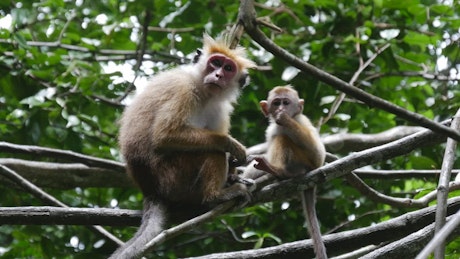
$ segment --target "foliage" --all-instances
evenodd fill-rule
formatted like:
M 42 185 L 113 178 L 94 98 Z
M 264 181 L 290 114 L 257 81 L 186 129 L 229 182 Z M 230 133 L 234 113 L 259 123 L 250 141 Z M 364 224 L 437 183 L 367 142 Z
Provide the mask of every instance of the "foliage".
M 0 2 L 0 141 L 65 149 L 120 161 L 116 140 L 118 126 L 116 122 L 129 99 L 132 84 L 141 89 L 149 76 L 174 65 L 190 62 L 190 54 L 200 47 L 203 31 L 215 36 L 237 21 L 238 1 L 71 1 L 53 0 L 31 1 L 25 0 Z M 339 2 L 326 0 L 261 1 L 257 8 L 258 16 L 263 16 L 282 29 L 282 33 L 263 29 L 278 45 L 302 59 L 346 81 L 350 81 L 357 70 L 369 59 L 374 59 L 359 75 L 355 86 L 409 110 L 439 121 L 450 118 L 460 106 L 459 69 L 460 5 L 449 1 L 348 0 Z M 164 258 L 269 246 L 305 238 L 305 230 L 299 201 L 294 200 L 273 202 L 242 210 L 162 245 L 157 253 Z M 258 109 L 258 103 L 274 85 L 293 84 L 306 102 L 305 112 L 317 124 L 326 117 L 338 92 L 310 75 L 300 73 L 272 55 L 245 36 L 240 43 L 250 50 L 250 55 L 263 69 L 251 72 L 252 83 L 243 92 L 232 120 L 232 134 L 248 146 L 263 142 L 266 121 Z M 113 245 L 103 242 L 86 228 L 67 226 L 1 226 L 0 246 L 6 249 L 5 258 L 29 257 L 94 258 L 104 257 L 114 249 Z M 338 178 L 319 188 L 318 214 L 325 232 L 346 221 L 350 221 L 341 230 L 365 226 L 402 214 L 405 210 L 371 202 Z M 369 107 L 346 97 L 335 114 L 321 125 L 321 134 L 328 135 L 340 132 L 361 133 L 377 133 L 407 122 L 386 112 Z M 136 189 L 79 189 L 72 190 L 48 190 L 70 206 L 140 208 L 142 197 Z M 376 165 L 376 169 L 429 169 L 441 167 L 443 150 L 441 146 L 423 148 L 412 154 Z M 384 193 L 404 196 L 416 190 L 435 189 L 437 179 L 402 179 L 395 181 L 372 180 L 367 183 Z M 12 193 L 1 197 L 0 206 L 44 205 L 29 196 L 7 186 L 0 186 L 1 193 Z M 128 239 L 134 232 L 135 228 L 113 228 L 114 233 Z M 458 242 L 452 242 L 449 252 L 458 256 Z M 232 229 L 243 242 L 236 242 L 228 229 Z

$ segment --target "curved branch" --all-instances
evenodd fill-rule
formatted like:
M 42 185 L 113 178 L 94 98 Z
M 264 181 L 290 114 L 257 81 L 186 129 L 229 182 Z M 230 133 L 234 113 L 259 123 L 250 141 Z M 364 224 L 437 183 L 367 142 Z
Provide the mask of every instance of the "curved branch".
M 390 142 L 420 131 L 424 129 L 423 127 L 409 126 L 397 126 L 385 131 L 373 134 L 347 133 L 340 133 L 321 137 L 323 143 L 328 151 L 332 153 L 346 153 L 354 151 L 358 151 L 388 143 Z M 266 152 L 268 146 L 267 143 L 261 143 L 248 148 L 246 153 L 249 155 L 258 155 Z
M 361 134 L 357 133 L 353 134 L 347 133 L 340 133 L 323 137 L 322 140 L 328 151 L 333 153 L 337 152 L 346 153 L 344 152 L 358 151 L 377 146 L 396 140 L 423 130 L 423 127 L 401 126 L 397 126 L 390 129 L 379 133 L 373 134 Z
M 17 153 L 26 154 L 43 157 L 49 157 L 62 159 L 68 161 L 74 162 L 78 162 L 86 165 L 91 166 L 103 168 L 124 172 L 125 168 L 123 163 L 118 162 L 111 160 L 98 158 L 66 150 L 62 150 L 42 147 L 26 145 L 19 145 L 1 141 L 0 144 L 0 152 L 9 153 Z
M 43 162 L 33 161 L 11 158 L 0 158 L 0 164 L 8 167 L 14 170 L 23 177 L 27 179 L 31 182 L 41 187 L 44 187 L 60 189 L 69 189 L 79 187 L 85 188 L 90 187 L 107 188 L 111 187 L 120 188 L 126 188 L 133 187 L 134 185 L 125 172 L 96 167 L 90 167 L 86 165 L 78 163 L 63 163 Z M 4 178 L 0 175 L 0 182 L 4 182 Z
M 354 87 L 340 79 L 303 61 L 292 54 L 281 48 L 272 41 L 257 27 L 256 14 L 252 0 L 242 0 L 239 11 L 239 19 L 244 25 L 247 33 L 264 48 L 276 56 L 284 60 L 293 66 L 306 73 L 310 74 L 319 80 L 369 105 L 369 106 L 379 108 L 396 115 L 409 121 L 450 137 L 456 140 L 460 141 L 460 133 L 450 128 L 434 122 L 419 114 L 408 111 L 385 100 L 370 94 L 358 88 Z
M 418 199 L 393 197 L 380 193 L 374 189 L 369 186 L 363 181 L 356 175 L 356 174 L 352 173 L 345 176 L 348 183 L 358 190 L 362 194 L 368 197 L 372 200 L 376 202 L 387 204 L 391 206 L 400 207 L 426 207 L 430 202 L 435 200 L 438 193 L 438 189 L 429 193 Z M 447 184 L 446 189 L 445 188 L 446 193 L 460 189 L 460 183 L 456 182 L 451 182 Z

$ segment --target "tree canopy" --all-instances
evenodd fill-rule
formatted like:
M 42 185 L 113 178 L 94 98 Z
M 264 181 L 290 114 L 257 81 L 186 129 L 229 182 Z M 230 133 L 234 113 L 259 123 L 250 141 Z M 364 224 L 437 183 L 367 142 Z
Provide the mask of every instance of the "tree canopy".
M 251 82 L 242 92 L 232 116 L 231 135 L 249 147 L 248 153 L 262 153 L 267 122 L 258 106 L 273 86 L 292 84 L 306 102 L 304 112 L 319 129 L 329 154 L 326 165 L 297 180 L 276 181 L 255 192 L 252 202 L 243 208 L 234 208 L 231 203 L 224 204 L 207 214 L 207 218 L 171 231 L 160 237 L 152 252 L 158 258 L 203 256 L 218 253 L 221 258 L 278 258 L 282 254 L 312 257 L 311 241 L 307 235 L 298 191 L 316 184 L 318 193 L 317 211 L 329 256 L 355 252 L 368 257 L 403 258 L 417 255 L 443 226 L 443 218 L 455 219 L 460 208 L 459 184 L 455 177 L 460 171 L 459 151 L 454 140 L 460 140 L 459 123 L 451 118 L 460 118 L 460 5 L 458 1 L 426 0 L 351 0 L 341 1 L 319 0 L 255 1 L 201 1 L 100 1 L 27 0 L 23 1 L 1 1 L 0 6 L 0 191 L 0 255 L 5 258 L 106 258 L 117 246 L 117 239 L 126 241 L 134 234 L 139 223 L 143 197 L 126 176 L 117 143 L 118 119 L 135 92 L 147 87 L 149 78 L 159 72 L 178 65 L 190 63 L 204 33 L 217 37 L 239 22 L 246 30 L 239 42 L 257 64 L 257 68 L 250 71 Z M 439 242 L 437 256 L 460 257 L 458 231 L 449 234 L 445 245 Z

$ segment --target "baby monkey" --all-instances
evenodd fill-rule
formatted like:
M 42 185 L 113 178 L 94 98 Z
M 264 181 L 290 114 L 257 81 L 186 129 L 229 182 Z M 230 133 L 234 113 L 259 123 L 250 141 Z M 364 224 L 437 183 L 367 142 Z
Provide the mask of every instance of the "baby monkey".
M 263 171 L 271 174 L 280 179 L 284 179 L 302 175 L 323 165 L 325 158 L 325 148 L 320 139 L 319 134 L 308 118 L 302 114 L 304 104 L 304 100 L 299 98 L 298 92 L 288 85 L 276 87 L 270 91 L 267 99 L 260 102 L 261 109 L 264 115 L 269 118 L 269 125 L 266 131 L 266 140 L 268 147 L 266 156 L 254 157 L 253 166 L 249 165 L 244 173 L 244 177 L 253 178 L 257 178 L 263 175 Z M 327 258 L 326 249 L 322 240 L 315 208 L 315 188 L 311 188 L 302 193 L 305 204 L 306 215 L 309 228 L 310 235 L 314 243 L 314 248 L 317 258 Z

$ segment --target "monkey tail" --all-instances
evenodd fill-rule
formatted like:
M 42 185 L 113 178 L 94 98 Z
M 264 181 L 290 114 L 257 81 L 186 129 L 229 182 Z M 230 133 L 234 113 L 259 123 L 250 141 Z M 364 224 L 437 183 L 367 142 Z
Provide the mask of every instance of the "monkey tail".
M 301 195 L 303 204 L 304 212 L 307 222 L 309 233 L 313 241 L 313 245 L 317 259 L 328 259 L 325 246 L 321 235 L 319 223 L 317 217 L 315 205 L 316 195 L 316 188 L 314 187 L 304 191 Z
M 150 197 L 144 197 L 144 205 L 142 221 L 140 226 L 138 230 L 134 236 L 127 242 L 122 246 L 117 249 L 108 259 L 115 259 L 138 258 L 142 256 L 146 252 L 144 248 L 147 243 L 162 231 L 165 223 L 166 217 L 166 210 L 163 204 L 157 200 Z

